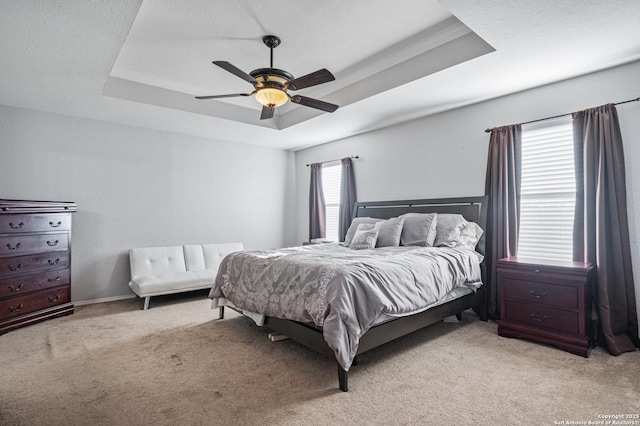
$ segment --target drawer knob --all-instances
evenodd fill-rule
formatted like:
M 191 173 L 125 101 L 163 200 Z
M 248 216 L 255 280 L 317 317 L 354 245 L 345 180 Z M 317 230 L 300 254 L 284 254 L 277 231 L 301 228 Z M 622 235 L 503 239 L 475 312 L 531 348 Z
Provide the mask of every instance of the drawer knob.
M 21 263 L 14 267 L 13 265 L 9 264 L 8 267 L 10 271 L 17 271 L 21 269 L 23 265 Z
M 534 272 L 536 273 L 540 273 L 540 270 L 539 269 L 535 269 Z
M 60 226 L 61 226 L 61 222 L 59 220 L 57 223 L 51 222 L 49 222 L 50 226 L 56 228 Z
M 50 259 L 48 260 L 48 264 L 52 266 L 58 264 L 60 260 L 58 257 L 55 261 L 53 261 Z
M 8 308 L 10 312 L 17 312 L 21 310 L 24 306 L 24 304 L 20 304 L 16 307 L 10 306 Z
M 54 298 L 50 297 L 48 297 L 49 302 L 52 303 L 60 299 L 60 295 L 56 295 Z
M 18 224 L 17 225 L 12 222 L 10 222 L 9 225 L 12 229 L 20 229 L 24 226 L 24 222 L 21 222 Z
M 52 247 L 58 245 L 59 241 L 60 240 L 54 240 L 56 241 L 51 242 L 53 241 L 47 241 L 47 244 Z
M 547 315 L 544 315 L 542 318 L 538 318 L 535 313 L 531 313 L 530 316 L 535 320 L 539 322 L 542 322 L 546 320 L 547 319 Z
M 546 293 L 548 292 L 544 291 L 540 294 L 536 294 L 534 290 L 530 290 L 529 294 L 531 294 L 533 298 L 539 299 L 543 298 L 548 294 Z
M 51 282 L 57 282 L 61 280 L 61 278 L 62 277 L 58 276 L 55 278 L 50 278 L 46 281 Z
M 21 283 L 16 287 L 15 287 L 11 285 L 8 286 L 9 291 L 14 292 L 20 291 L 23 287 L 23 285 L 25 284 Z
M 9 250 L 15 250 L 19 248 L 20 248 L 21 244 L 22 243 L 18 243 L 12 246 L 10 243 L 6 243 L 8 244 L 6 245 Z

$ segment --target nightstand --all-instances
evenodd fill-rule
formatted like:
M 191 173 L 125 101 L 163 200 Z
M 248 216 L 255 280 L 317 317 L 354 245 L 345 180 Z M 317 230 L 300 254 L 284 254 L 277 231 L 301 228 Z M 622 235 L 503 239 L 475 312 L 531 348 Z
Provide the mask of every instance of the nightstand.
M 580 262 L 567 262 L 510 257 L 498 260 L 497 265 L 501 319 L 498 323 L 498 335 L 507 337 L 524 338 L 559 347 L 564 350 L 588 358 L 590 349 L 593 345 L 593 328 L 590 316 L 591 304 L 591 291 L 596 279 L 596 271 L 592 264 Z

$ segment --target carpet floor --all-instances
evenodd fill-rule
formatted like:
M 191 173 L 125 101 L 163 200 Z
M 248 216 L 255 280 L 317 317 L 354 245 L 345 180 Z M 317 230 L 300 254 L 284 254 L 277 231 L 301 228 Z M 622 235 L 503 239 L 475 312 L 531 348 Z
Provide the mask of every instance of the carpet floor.
M 474 314 L 465 312 L 461 322 L 442 322 L 361 355 L 349 375 L 349 393 L 339 391 L 335 361 L 289 340 L 270 342 L 267 330 L 256 326 L 251 320 L 228 310 L 225 319 L 220 321 L 204 295 L 199 293 L 185 296 L 153 298 L 149 311 L 141 311 L 142 301 L 134 299 L 77 307 L 75 314 L 21 328 L 0 336 L 0 425 L 450 425 L 523 425 L 606 424 L 606 415 L 640 415 L 640 350 L 615 357 L 596 347 L 588 359 L 528 341 L 498 337 L 496 322 L 480 322 Z M 640 418 L 622 418 L 608 424 L 640 424 Z

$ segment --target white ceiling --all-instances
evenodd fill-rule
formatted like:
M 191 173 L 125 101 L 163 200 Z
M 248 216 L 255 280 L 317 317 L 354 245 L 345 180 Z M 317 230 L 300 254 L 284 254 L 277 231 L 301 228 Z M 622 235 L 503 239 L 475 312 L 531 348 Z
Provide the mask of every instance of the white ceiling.
M 637 0 L 483 0 L 406 0 L 391 2 L 384 0 L 295 0 L 218 0 L 110 0 L 106 1 L 64 0 L 45 2 L 30 0 L 0 0 L 0 104 L 91 118 L 216 139 L 293 150 L 322 143 L 640 59 L 640 8 Z M 194 99 L 194 95 L 249 93 L 251 85 L 210 63 L 214 60 L 227 60 L 245 72 L 269 66 L 269 51 L 260 39 L 267 34 L 276 34 L 283 42 L 274 52 L 274 67 L 284 69 L 298 77 L 325 67 L 336 76 L 336 81 L 295 92 L 341 105 L 333 115 L 298 105 L 281 106 L 273 120 L 259 120 L 259 106 L 253 98 L 235 98 L 230 101 Z

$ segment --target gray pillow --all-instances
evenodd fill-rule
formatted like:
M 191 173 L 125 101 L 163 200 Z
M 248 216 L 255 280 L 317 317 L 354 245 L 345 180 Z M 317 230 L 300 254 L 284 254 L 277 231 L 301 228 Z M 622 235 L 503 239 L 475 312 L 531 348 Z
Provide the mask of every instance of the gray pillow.
M 437 218 L 436 235 L 434 246 L 439 247 L 454 247 L 457 245 L 461 229 L 467 225 L 467 222 L 461 214 L 450 214 L 440 213 Z
M 376 225 L 379 231 L 377 240 L 376 247 L 395 247 L 399 246 L 404 220 L 403 216 L 398 218 L 392 218 L 376 223 Z
M 384 219 L 380 219 L 368 217 L 357 217 L 353 219 L 345 237 L 344 245 L 348 247 L 354 235 L 359 224 L 374 224 L 378 222 L 382 222 Z
M 355 249 L 370 249 L 375 248 L 378 235 L 378 229 L 376 224 L 368 224 L 359 224 L 357 227 L 353 237 L 348 247 Z
M 436 235 L 436 225 L 437 219 L 435 213 L 429 213 L 425 214 L 419 213 L 408 213 L 401 216 L 404 220 L 401 236 L 401 244 L 404 246 L 433 246 Z

